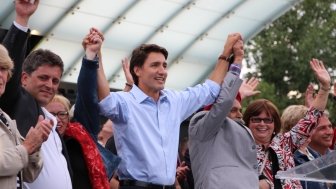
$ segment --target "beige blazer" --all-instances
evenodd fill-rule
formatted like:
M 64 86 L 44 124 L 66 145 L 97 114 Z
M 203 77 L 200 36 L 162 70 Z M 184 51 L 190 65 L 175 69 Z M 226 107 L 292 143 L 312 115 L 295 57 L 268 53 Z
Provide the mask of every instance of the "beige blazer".
M 10 118 L 6 113 L 5 116 L 9 123 L 9 127 L 8 127 L 0 121 L 0 188 L 7 189 L 17 189 L 17 175 L 20 171 L 21 178 L 26 182 L 30 182 L 34 181 L 40 172 L 42 168 L 42 159 L 39 152 L 37 152 L 31 155 L 28 155 L 27 151 L 21 144 L 24 139 L 20 134 L 17 129 L 16 122 Z M 3 111 L 0 109 L 1 113 Z

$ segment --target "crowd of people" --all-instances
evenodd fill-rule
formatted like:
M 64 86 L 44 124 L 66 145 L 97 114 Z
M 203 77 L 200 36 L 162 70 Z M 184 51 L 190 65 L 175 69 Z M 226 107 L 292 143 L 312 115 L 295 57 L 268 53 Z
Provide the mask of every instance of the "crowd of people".
M 239 188 L 264 189 L 336 189 L 336 184 L 317 182 L 303 182 L 293 179 L 279 179 L 275 176 L 278 171 L 285 171 L 332 152 L 333 148 L 334 131 L 326 107 L 331 86 L 331 78 L 322 61 L 313 59 L 308 63 L 318 82 L 318 90 L 315 95 L 312 85 L 308 85 L 305 97 L 306 105 L 292 105 L 286 108 L 281 115 L 274 103 L 266 99 L 258 99 L 248 104 L 244 113 L 242 111 L 242 100 L 260 93 L 257 89 L 259 82 L 257 78 L 242 81 L 240 77 L 244 55 L 244 42 L 242 36 L 238 33 L 229 34 L 214 69 L 205 82 L 182 91 L 166 90 L 164 86 L 168 75 L 167 64 L 168 50 L 155 44 L 143 44 L 133 50 L 129 61 L 127 57 L 121 61 L 126 78 L 126 84 L 123 91 L 111 92 L 104 71 L 101 50 L 105 37 L 97 28 L 90 28 L 82 43 L 84 54 L 77 84 L 77 96 L 73 107 L 67 98 L 57 93 L 63 73 L 64 64 L 61 57 L 47 49 L 32 50 L 26 58 L 27 44 L 30 33 L 28 26 L 29 19 L 37 9 L 39 1 L 15 0 L 16 17 L 0 46 L 0 188 L 13 189 L 118 189 L 194 189 Z M 190 118 L 188 137 L 179 145 L 180 124 Z M 101 123 L 101 115 L 108 119 L 105 124 Z

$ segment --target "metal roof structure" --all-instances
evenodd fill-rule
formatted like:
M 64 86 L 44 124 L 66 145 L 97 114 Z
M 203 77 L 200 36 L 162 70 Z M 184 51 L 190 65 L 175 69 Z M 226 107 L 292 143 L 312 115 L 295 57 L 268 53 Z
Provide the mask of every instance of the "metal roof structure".
M 168 50 L 168 77 L 166 83 L 166 88 L 181 90 L 194 85 L 204 80 L 213 68 L 218 56 L 221 52 L 228 34 L 234 32 L 240 32 L 246 41 L 251 39 L 266 27 L 296 4 L 300 0 L 40 0 L 39 8 L 30 20 L 30 26 L 34 34 L 44 36 L 35 48 L 47 48 L 60 55 L 65 63 L 65 71 L 61 81 L 65 83 L 76 83 L 82 58 L 84 52 L 81 46 L 81 41 L 91 27 L 95 27 L 104 32 L 105 37 L 103 52 L 104 69 L 112 89 L 123 89 L 125 80 L 121 65 L 121 59 L 130 55 L 133 49 L 143 43 L 154 43 L 164 47 Z M 12 0 L 0 0 L 0 27 L 8 29 L 13 21 L 15 13 L 14 5 Z

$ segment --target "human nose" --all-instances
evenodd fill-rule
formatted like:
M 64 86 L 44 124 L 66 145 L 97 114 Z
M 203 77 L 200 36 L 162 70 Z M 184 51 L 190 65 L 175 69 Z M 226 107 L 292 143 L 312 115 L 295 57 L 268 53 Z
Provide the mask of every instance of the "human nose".
M 244 117 L 243 116 L 241 111 L 238 111 L 237 113 L 237 117 L 240 118 Z
M 52 79 L 48 79 L 45 83 L 45 84 L 48 88 L 52 88 L 53 87 L 53 83 Z
M 8 71 L 5 69 L 1 69 L 0 67 L 0 75 L 3 79 L 5 76 L 8 76 Z
M 166 74 L 167 72 L 167 71 L 166 67 L 162 65 L 162 66 L 159 67 L 158 72 L 161 74 Z
M 61 122 L 61 118 L 57 115 L 55 115 L 57 122 L 61 123 L 59 122 Z
M 329 127 L 327 131 L 327 134 L 330 135 L 334 135 L 334 129 L 331 127 Z

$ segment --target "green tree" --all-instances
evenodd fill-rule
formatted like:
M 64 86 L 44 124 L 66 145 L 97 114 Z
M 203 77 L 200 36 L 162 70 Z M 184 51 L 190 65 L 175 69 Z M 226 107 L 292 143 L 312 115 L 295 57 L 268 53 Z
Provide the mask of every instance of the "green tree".
M 278 106 L 280 110 L 291 104 L 303 103 L 303 95 L 298 95 L 291 99 L 286 95 L 291 91 L 298 91 L 303 93 L 310 82 L 316 82 L 309 66 L 309 60 L 316 58 L 322 60 L 329 69 L 333 80 L 335 76 L 334 72 L 336 57 L 336 4 L 334 0 L 325 0 L 321 1 L 311 0 L 305 0 L 295 6 L 287 13 L 278 19 L 246 45 L 248 53 L 252 55 L 248 60 L 248 66 L 252 66 L 256 67 L 256 73 L 251 74 L 259 76 L 263 82 L 264 87 L 260 89 L 265 95 L 262 97 L 270 99 Z M 333 108 L 335 104 L 330 101 L 329 109 L 333 115 L 336 115 Z M 273 91 L 264 91 L 266 90 L 275 90 Z

